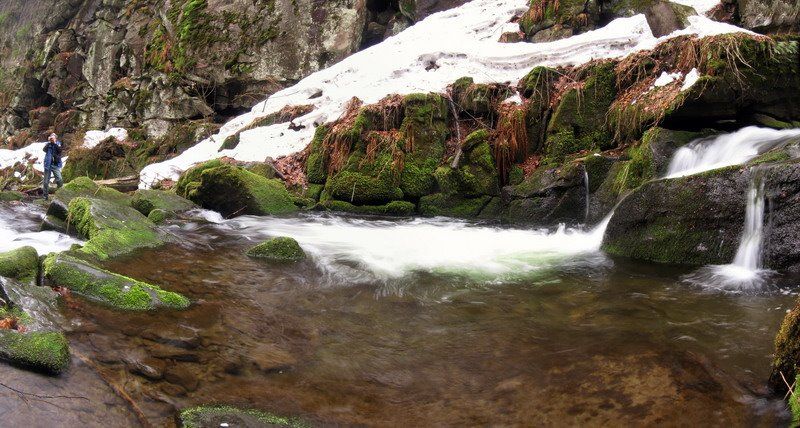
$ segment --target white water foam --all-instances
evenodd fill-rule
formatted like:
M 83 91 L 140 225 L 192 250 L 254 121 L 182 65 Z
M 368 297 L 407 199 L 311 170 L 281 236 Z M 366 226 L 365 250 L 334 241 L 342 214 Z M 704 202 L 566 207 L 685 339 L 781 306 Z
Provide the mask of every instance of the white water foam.
M 743 31 L 737 27 L 713 21 L 703 16 L 689 16 L 689 27 L 662 38 L 654 38 L 643 15 L 614 20 L 603 28 L 549 43 L 499 43 L 500 34 L 509 28 L 509 22 L 527 9 L 528 0 L 474 0 L 459 7 L 432 15 L 399 34 L 304 79 L 297 84 L 273 95 L 247 113 L 232 120 L 221 128 L 218 134 L 204 140 L 175 158 L 146 167 L 141 174 L 141 187 L 147 187 L 162 179 L 177 179 L 181 172 L 198 163 L 225 156 L 244 161 L 262 161 L 267 157 L 274 158 L 301 150 L 309 143 L 318 125 L 336 120 L 352 97 L 357 97 L 366 103 L 375 103 L 387 95 L 420 92 L 444 92 L 448 84 L 463 76 L 471 76 L 479 83 L 501 82 L 516 83 L 535 66 L 579 65 L 595 59 L 618 58 L 640 50 L 650 49 L 663 40 L 680 35 L 693 34 L 702 36 Z M 262 127 L 242 132 L 239 145 L 231 150 L 219 150 L 226 138 L 240 131 L 255 119 L 277 112 L 291 105 L 313 105 L 315 109 L 310 113 L 295 120 L 293 130 L 285 123 Z M 705 12 L 711 0 L 680 0 L 685 4 L 695 6 L 700 13 Z
M 367 220 L 342 217 L 308 216 L 288 219 L 256 217 L 241 217 L 224 222 L 221 226 L 232 229 L 225 233 L 240 234 L 256 241 L 275 236 L 288 236 L 296 239 L 322 270 L 328 272 L 346 272 L 347 281 L 356 282 L 360 279 L 379 280 L 397 279 L 415 273 L 456 274 L 491 282 L 500 282 L 528 276 L 578 257 L 589 257 L 592 263 L 607 261 L 599 250 L 610 217 L 589 232 L 560 226 L 557 231 L 503 228 L 472 224 L 451 219 Z
M 0 207 L 0 252 L 8 251 L 25 246 L 32 246 L 41 254 L 47 254 L 51 252 L 58 252 L 67 250 L 74 244 L 82 242 L 69 236 L 53 231 L 38 231 L 43 216 L 31 211 L 28 205 L 3 203 Z
M 684 278 L 689 282 L 709 288 L 738 291 L 748 291 L 758 289 L 773 272 L 769 270 L 763 269 L 762 257 L 765 200 L 764 181 L 755 171 L 755 176 L 748 190 L 744 230 L 733 263 L 725 265 L 715 265 L 707 266 Z
M 789 138 L 800 137 L 800 129 L 777 130 L 752 126 L 744 128 L 733 133 L 723 134 L 710 139 L 701 139 L 688 144 L 678 150 L 672 158 L 666 178 L 674 178 L 692 175 L 711 170 L 745 163 L 755 158 L 761 154 L 784 143 Z

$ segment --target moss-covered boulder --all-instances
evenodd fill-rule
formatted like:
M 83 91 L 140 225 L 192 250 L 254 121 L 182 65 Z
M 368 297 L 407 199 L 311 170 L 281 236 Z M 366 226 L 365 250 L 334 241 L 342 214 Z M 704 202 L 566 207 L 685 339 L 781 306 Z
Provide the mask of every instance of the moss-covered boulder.
M 743 228 L 745 213 L 745 195 L 749 185 L 750 174 L 737 166 L 693 176 L 667 180 L 652 181 L 644 184 L 623 200 L 617 208 L 606 232 L 603 249 L 610 254 L 657 262 L 690 265 L 723 264 L 733 260 Z
M 581 223 L 585 221 L 587 206 L 587 191 L 584 166 L 577 163 L 570 162 L 555 168 L 540 167 L 518 185 L 504 187 L 502 197 L 504 204 L 503 219 L 511 223 L 517 223 L 543 225 L 550 225 L 564 222 L 569 223 Z
M 67 340 L 63 333 L 57 332 L 34 332 L 22 333 L 12 330 L 0 330 L 0 358 L 18 366 L 51 374 L 60 374 L 68 368 L 70 360 L 70 354 Z
M 344 171 L 329 179 L 325 190 L 335 199 L 361 205 L 379 205 L 403 198 L 403 192 L 399 187 L 393 178 L 391 170 L 383 172 L 378 172 L 378 176 L 371 176 L 360 172 L 350 171 Z
M 285 186 L 281 181 L 269 179 L 249 171 L 241 167 L 214 160 L 191 169 L 184 173 L 176 187 L 178 194 L 185 197 L 203 207 L 220 212 L 224 216 L 229 217 L 239 215 L 278 215 L 292 213 L 298 210 Z
M 94 256 L 101 260 L 131 253 L 139 249 L 157 247 L 165 243 L 162 233 L 157 229 L 156 225 L 130 206 L 122 205 L 107 200 L 79 197 L 71 200 L 68 209 L 68 224 L 83 237 L 88 240 L 80 251 Z
M 38 275 L 39 265 L 38 253 L 34 247 L 26 246 L 8 252 L 0 253 L 0 276 L 3 277 L 16 279 L 24 281 L 30 281 L 35 280 Z
M 562 73 L 554 69 L 540 66 L 533 69 L 519 82 L 517 88 L 520 94 L 528 100 L 526 104 L 526 120 L 528 144 L 528 154 L 535 153 L 540 151 L 547 137 L 546 132 L 551 110 L 550 105 L 551 99 L 555 92 L 555 85 Z
M 798 364 L 800 364 L 800 304 L 796 304 L 794 308 L 787 313 L 782 323 L 779 331 L 775 339 L 775 350 L 772 365 L 772 371 L 769 380 L 769 384 L 772 390 L 783 395 L 788 391 L 786 383 L 793 384 L 793 380 L 798 376 Z
M 284 262 L 288 263 L 295 262 L 305 259 L 306 254 L 295 239 L 288 237 L 276 237 L 259 244 L 248 250 L 246 254 L 251 257 L 277 262 Z
M 285 417 L 262 411 L 249 409 L 241 409 L 228 406 L 214 405 L 216 406 L 201 406 L 184 409 L 179 413 L 180 423 L 183 428 L 205 428 L 225 426 L 238 427 L 279 427 L 302 428 L 309 427 L 309 424 L 298 418 Z
M 194 203 L 180 196 L 173 192 L 160 190 L 148 190 L 140 189 L 133 193 L 131 200 L 131 206 L 147 217 L 153 210 L 160 210 L 171 215 L 182 213 L 197 207 Z
M 137 311 L 146 311 L 160 308 L 177 309 L 186 309 L 190 303 L 188 299 L 180 294 L 164 290 L 159 287 L 104 270 L 74 256 L 63 253 L 49 255 L 44 261 L 43 265 L 45 278 L 53 285 L 67 288 L 75 294 L 117 309 Z
M 0 191 L 0 202 L 4 202 L 21 201 L 25 199 L 25 195 L 23 193 L 14 191 Z
M 332 211 L 366 215 L 389 216 L 409 216 L 415 213 L 416 207 L 413 203 L 406 201 L 393 201 L 383 205 L 354 205 L 347 202 L 329 199 L 320 203 L 321 208 Z
M 492 116 L 496 111 L 498 105 L 504 100 L 513 95 L 513 93 L 510 88 L 504 85 L 494 84 L 476 84 L 473 78 L 469 77 L 462 77 L 451 85 L 451 96 L 457 108 L 460 113 L 465 113 L 474 117 L 481 117 Z
M 420 199 L 419 206 L 419 212 L 424 216 L 434 217 L 435 216 L 441 216 L 457 218 L 477 218 L 492 199 L 489 195 L 470 198 L 457 194 L 436 193 L 436 194 L 426 196 Z
M 96 184 L 95 182 L 87 177 L 79 177 L 66 184 L 53 195 L 52 201 L 48 207 L 47 216 L 57 220 L 66 221 L 68 216 L 68 206 L 73 199 L 80 197 L 87 197 L 105 200 L 116 204 L 125 205 L 129 205 L 131 197 L 114 189 Z
M 607 149 L 614 147 L 616 143 L 608 129 L 606 115 L 617 94 L 615 63 L 611 61 L 603 61 L 589 65 L 578 72 L 576 79 L 582 82 L 580 86 L 569 89 L 562 95 L 549 123 L 547 133 L 547 140 L 545 144 L 546 162 L 557 164 L 564 160 L 568 155 L 586 150 Z

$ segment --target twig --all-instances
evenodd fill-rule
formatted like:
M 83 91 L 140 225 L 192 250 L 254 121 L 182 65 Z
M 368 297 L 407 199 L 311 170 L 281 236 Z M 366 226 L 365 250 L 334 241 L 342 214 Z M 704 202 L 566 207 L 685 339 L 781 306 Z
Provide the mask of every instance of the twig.
M 80 396 L 76 396 L 54 395 L 55 396 L 47 395 L 42 395 L 34 393 L 28 392 L 23 391 L 10 386 L 0 382 L 0 386 L 12 391 L 20 395 L 20 396 L 31 397 L 42 400 L 47 399 L 80 399 L 90 401 L 87 397 Z
M 116 395 L 126 402 L 129 407 L 136 416 L 143 427 L 150 428 L 153 426 L 146 417 L 142 411 L 130 396 L 126 392 L 111 381 L 105 376 L 96 364 L 87 357 L 77 351 L 73 350 L 73 354 L 95 371 L 102 381 L 113 390 Z

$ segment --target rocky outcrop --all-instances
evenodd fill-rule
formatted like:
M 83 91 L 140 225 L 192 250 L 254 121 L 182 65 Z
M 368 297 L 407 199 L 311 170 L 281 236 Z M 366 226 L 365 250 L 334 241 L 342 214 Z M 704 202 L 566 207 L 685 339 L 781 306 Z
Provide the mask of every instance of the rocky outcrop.
M 740 25 L 751 30 L 763 33 L 796 33 L 800 32 L 800 3 L 793 0 L 737 0 L 739 20 Z
M 70 1 L 40 0 L 31 1 L 13 0 L 0 4 L 0 22 L 5 26 L 0 34 L 0 82 L 7 90 L 0 94 L 0 141 L 13 136 L 13 143 L 21 146 L 54 130 L 71 142 L 71 133 L 113 125 L 138 129 L 149 139 L 162 139 L 189 120 L 217 122 L 247 110 L 264 97 L 361 49 L 394 34 L 434 12 L 463 4 L 464 0 L 343 0 L 324 2 L 308 0 L 272 0 L 213 2 L 204 0 Z

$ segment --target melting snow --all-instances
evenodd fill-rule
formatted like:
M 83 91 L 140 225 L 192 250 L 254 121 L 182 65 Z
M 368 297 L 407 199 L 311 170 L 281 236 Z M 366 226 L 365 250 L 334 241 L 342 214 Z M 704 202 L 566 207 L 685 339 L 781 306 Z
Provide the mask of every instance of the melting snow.
M 697 69 L 693 68 L 684 78 L 684 82 L 680 91 L 684 91 L 691 88 L 697 81 L 701 77 Z
M 667 85 L 682 78 L 682 74 L 680 72 L 672 73 L 662 72 L 658 79 L 654 82 L 654 87 L 662 87 Z
M 92 148 L 96 146 L 101 142 L 113 136 L 118 141 L 125 141 L 128 137 L 128 133 L 126 129 L 122 128 L 111 128 L 111 129 L 104 131 L 95 130 L 86 132 L 84 139 L 83 146 L 85 148 Z
M 689 17 L 690 27 L 660 39 L 653 36 L 643 15 L 614 20 L 603 28 L 565 39 L 547 43 L 502 43 L 498 41 L 502 33 L 516 25 L 509 25 L 512 18 L 526 12 L 528 0 L 474 0 L 457 8 L 435 14 L 377 45 L 355 54 L 332 66 L 309 76 L 298 83 L 275 94 L 257 105 L 249 112 L 231 120 L 220 129 L 219 133 L 204 140 L 175 158 L 146 167 L 141 174 L 141 187 L 147 187 L 161 179 L 177 179 L 182 171 L 198 163 L 211 159 L 226 156 L 243 161 L 258 161 L 290 154 L 303 149 L 311 140 L 317 125 L 335 120 L 343 113 L 345 104 L 354 96 L 367 103 L 375 103 L 387 95 L 421 92 L 443 92 L 450 83 L 463 76 L 471 76 L 479 83 L 504 82 L 515 83 L 535 66 L 579 65 L 595 59 L 619 58 L 636 51 L 650 49 L 666 38 L 685 34 L 710 35 L 740 31 L 738 27 L 716 22 L 702 16 Z M 293 121 L 302 129 L 290 130 L 287 122 L 242 132 L 240 143 L 235 149 L 219 151 L 224 140 L 247 126 L 255 119 L 278 111 L 287 106 L 311 104 L 315 110 Z M 694 6 L 701 14 L 714 5 L 711 0 L 681 0 L 678 2 Z

